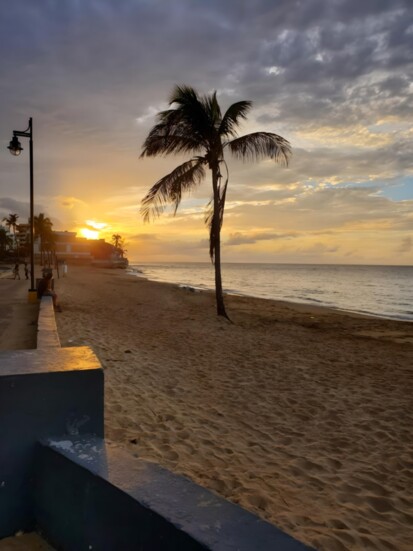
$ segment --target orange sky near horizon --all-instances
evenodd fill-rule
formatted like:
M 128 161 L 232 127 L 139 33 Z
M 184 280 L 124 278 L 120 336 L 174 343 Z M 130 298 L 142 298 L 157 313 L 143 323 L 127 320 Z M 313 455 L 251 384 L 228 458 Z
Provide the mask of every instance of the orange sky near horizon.
M 229 183 L 222 236 L 222 262 L 239 262 L 412 265 L 413 253 L 413 7 L 400 0 L 376 3 L 353 0 L 301 2 L 292 11 L 290 0 L 231 3 L 191 3 L 186 0 L 173 0 L 168 11 L 159 2 L 101 0 L 89 5 L 78 2 L 38 3 L 23 0 L 9 5 L 0 22 L 3 53 L 0 63 L 3 79 L 0 107 L 3 146 L 0 150 L 0 219 L 16 212 L 23 222 L 29 217 L 29 143 L 22 137 L 23 153 L 13 158 L 6 149 L 14 129 L 24 130 L 31 115 L 34 126 L 35 213 L 43 212 L 53 220 L 54 229 L 72 231 L 89 238 L 101 237 L 110 242 L 114 233 L 122 235 L 129 260 L 137 262 L 208 262 L 208 230 L 204 223 L 205 208 L 211 197 L 211 175 L 190 195 L 184 198 L 175 217 L 169 211 L 151 224 L 144 224 L 139 211 L 141 200 L 156 181 L 189 157 L 139 159 L 142 145 L 159 111 L 168 107 L 168 97 L 175 84 L 189 84 L 204 94 L 216 90 L 223 110 L 236 101 L 251 100 L 254 105 L 239 134 L 258 131 L 276 132 L 290 141 L 294 152 L 288 169 L 268 161 L 244 164 L 228 157 Z

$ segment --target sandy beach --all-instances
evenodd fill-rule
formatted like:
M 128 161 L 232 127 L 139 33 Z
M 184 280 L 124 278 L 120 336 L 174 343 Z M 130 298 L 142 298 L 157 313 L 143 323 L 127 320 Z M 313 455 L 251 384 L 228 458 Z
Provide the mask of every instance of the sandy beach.
M 234 323 L 216 317 L 213 294 L 194 292 L 171 285 L 152 282 L 115 270 L 70 267 L 68 276 L 55 282 L 64 311 L 56 316 L 62 346 L 91 345 L 105 368 L 106 437 L 127 447 L 134 455 L 160 464 L 191 479 L 268 520 L 305 542 L 321 550 L 388 550 L 407 551 L 411 549 L 413 518 L 413 324 L 362 317 L 325 309 L 243 297 L 227 297 L 228 309 Z

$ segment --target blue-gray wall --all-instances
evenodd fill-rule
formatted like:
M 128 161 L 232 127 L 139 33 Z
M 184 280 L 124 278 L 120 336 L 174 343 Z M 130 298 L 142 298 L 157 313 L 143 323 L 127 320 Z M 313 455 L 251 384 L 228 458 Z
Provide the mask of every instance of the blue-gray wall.
M 31 530 L 34 526 L 33 497 L 32 487 L 33 481 L 33 464 L 35 444 L 40 438 L 53 435 L 68 435 L 92 433 L 103 437 L 103 374 L 99 361 L 92 351 L 88 347 L 0 352 L 0 538 L 13 534 L 19 530 Z

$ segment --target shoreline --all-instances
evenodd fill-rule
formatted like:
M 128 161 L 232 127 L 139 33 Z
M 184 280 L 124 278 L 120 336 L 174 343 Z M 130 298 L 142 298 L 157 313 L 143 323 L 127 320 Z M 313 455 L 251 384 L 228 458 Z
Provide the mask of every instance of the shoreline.
M 298 307 L 302 306 L 317 309 L 319 308 L 328 310 L 332 313 L 336 311 L 342 314 L 346 314 L 350 316 L 359 317 L 372 318 L 381 320 L 408 323 L 413 323 L 413 319 L 407 319 L 403 317 L 381 315 L 373 312 L 361 311 L 341 308 L 338 306 L 333 306 L 321 303 L 323 301 L 316 301 L 311 299 L 299 301 L 290 300 L 259 296 L 238 291 L 227 291 L 223 290 L 224 297 L 241 297 L 250 298 L 256 300 L 262 300 L 275 302 L 287 306 Z M 127 268 L 125 275 L 161 284 L 174 285 L 180 288 L 195 292 L 215 293 L 214 287 L 202 287 L 190 284 L 170 281 L 151 279 L 144 272 Z
M 391 320 L 407 322 L 413 322 L 413 304 L 411 305 L 412 310 L 400 311 L 400 313 L 393 313 L 379 312 L 367 309 L 359 309 L 355 308 L 351 305 L 342 304 L 328 300 L 324 301 L 317 298 L 307 297 L 289 297 L 287 298 L 266 296 L 236 289 L 226 289 L 224 284 L 224 296 L 242 296 L 257 299 L 272 300 L 290 303 L 295 305 L 316 306 L 327 308 L 341 312 L 387 320 Z M 141 264 L 135 263 L 130 265 L 126 272 L 135 277 L 145 278 L 151 281 L 159 283 L 168 283 L 190 288 L 201 291 L 216 291 L 213 282 L 194 284 L 185 280 L 183 281 L 169 280 L 165 278 L 157 279 L 152 279 L 145 271 L 145 264 Z M 155 265 L 173 266 L 181 264 L 182 266 L 189 265 L 199 264 L 204 267 L 209 265 L 208 263 L 155 263 Z M 411 269 L 411 266 L 368 266 L 360 265 L 361 268 L 369 267 L 376 268 L 406 268 Z M 335 267 L 335 265 L 319 265 L 326 268 Z M 251 266 L 259 266 L 259 264 L 252 263 Z M 237 263 L 231 263 L 232 268 Z M 291 291 L 286 289 L 286 295 Z M 298 264 L 301 268 L 304 265 Z M 241 267 L 246 265 L 241 263 Z M 291 266 L 287 264 L 284 266 Z M 360 266 L 355 265 L 356 268 Z
M 227 305 L 232 324 L 216 316 L 213 293 L 194 293 L 170 283 L 155 282 L 114 270 L 69 266 L 67 277 L 56 280 L 56 289 L 64 311 L 56 317 L 62 346 L 90 345 L 98 355 L 105 373 L 105 428 L 107 437 L 145 460 L 152 461 L 187 477 L 251 511 L 320 551 L 375 549 L 410 550 L 413 503 L 413 466 L 409 458 L 413 455 L 413 326 L 403 322 L 353 315 L 317 306 L 297 305 L 239 296 L 227 296 Z

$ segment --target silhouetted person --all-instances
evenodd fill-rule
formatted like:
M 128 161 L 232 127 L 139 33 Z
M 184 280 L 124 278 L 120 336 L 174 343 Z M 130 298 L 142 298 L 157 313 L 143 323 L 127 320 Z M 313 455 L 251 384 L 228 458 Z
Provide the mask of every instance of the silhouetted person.
M 60 312 L 62 311 L 57 299 L 57 294 L 53 291 L 52 286 L 52 280 L 53 276 L 51 272 L 47 272 L 44 276 L 40 281 L 37 288 L 37 295 L 40 300 L 44 296 L 52 296 L 54 309 Z
M 29 271 L 27 263 L 26 262 L 24 263 L 24 267 L 25 279 L 28 280 L 29 278 Z
M 21 279 L 20 276 L 19 268 L 20 268 L 18 263 L 16 263 L 14 268 L 13 271 L 14 279 Z

